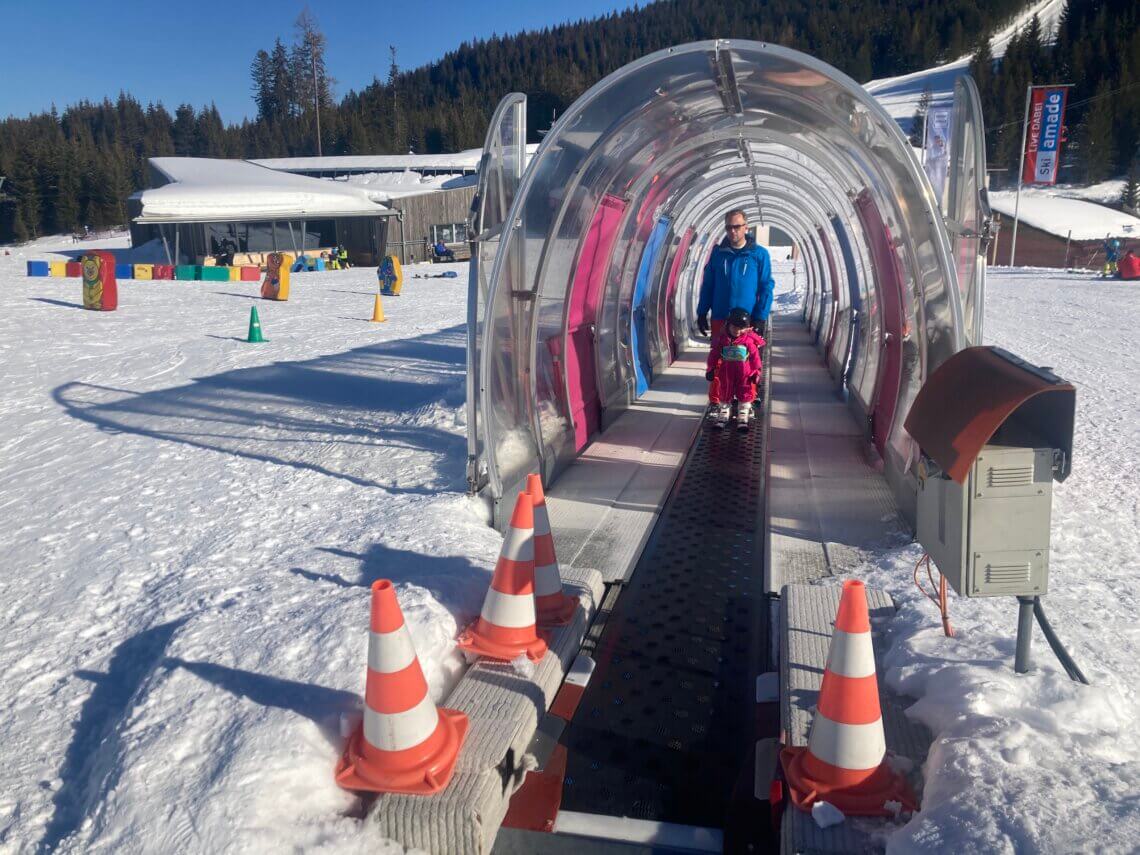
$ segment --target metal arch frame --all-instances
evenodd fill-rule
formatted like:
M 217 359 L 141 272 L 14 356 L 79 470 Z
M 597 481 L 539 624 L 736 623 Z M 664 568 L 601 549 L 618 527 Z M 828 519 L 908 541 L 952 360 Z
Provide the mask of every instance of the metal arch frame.
M 926 323 L 925 303 L 939 298 L 939 292 L 949 293 L 948 278 L 953 276 L 953 267 L 949 262 L 949 241 L 933 213 L 932 196 L 918 166 L 894 124 L 857 84 L 820 62 L 788 50 L 758 43 L 716 41 L 674 48 L 644 57 L 595 85 L 566 113 L 540 147 L 516 193 L 493 270 L 488 305 L 491 311 L 498 307 L 504 280 L 503 274 L 508 245 L 521 245 L 524 212 L 528 211 L 526 204 L 539 181 L 541 163 L 553 152 L 563 150 L 562 143 L 576 132 L 573 122 L 587 113 L 604 94 L 655 63 L 664 63 L 680 54 L 702 53 L 728 57 L 719 67 L 733 69 L 735 64 L 744 69 L 750 60 L 761 66 L 767 57 L 815 76 L 820 92 L 835 101 L 819 107 L 817 117 L 827 130 L 849 132 L 851 147 L 835 153 L 840 163 L 851 163 L 865 180 L 856 185 L 867 186 L 876 197 L 885 218 L 894 220 L 902 244 L 903 266 L 908 286 L 914 296 L 915 320 L 921 322 L 920 335 L 924 332 Z M 716 132 L 722 136 L 721 148 L 735 136 L 741 157 L 747 165 L 752 154 L 751 141 L 762 143 L 774 138 L 769 127 L 745 133 L 753 99 L 741 99 L 741 89 L 748 95 L 748 87 L 733 78 L 730 88 L 736 90 L 724 92 L 737 120 L 737 134 L 732 134 L 732 122 L 719 124 Z M 957 347 L 960 337 L 960 308 L 954 300 L 948 298 L 940 316 L 944 338 L 952 340 L 951 347 Z M 538 261 L 514 286 L 526 289 L 537 297 L 544 289 L 547 260 L 540 251 Z M 754 172 L 746 176 L 746 187 L 741 190 L 742 199 L 750 196 L 760 217 L 776 222 L 762 206 L 759 196 L 762 179 Z M 534 368 L 538 314 L 532 310 L 527 319 L 528 329 L 519 334 L 529 336 L 527 357 Z M 622 125 L 620 121 L 607 127 L 599 127 L 590 132 L 591 149 L 603 142 L 608 142 Z M 491 492 L 501 496 L 504 487 L 496 466 L 494 441 L 486 444 L 493 481 Z M 492 367 L 488 358 L 489 347 L 484 347 L 479 374 L 484 388 L 488 388 Z M 851 128 L 838 128 L 833 108 L 838 104 L 850 109 Z M 578 182 L 582 179 L 589 164 L 587 158 L 579 157 L 577 162 L 568 164 Z M 644 100 L 639 108 L 628 96 L 621 102 L 634 109 L 622 115 L 623 119 L 641 114 L 648 106 Z M 532 422 L 530 438 L 539 454 L 543 454 L 541 431 Z M 643 143 L 645 126 L 631 128 L 629 147 Z M 593 183 L 591 189 L 598 199 L 608 189 L 613 192 L 612 180 L 621 171 L 612 174 L 611 184 Z M 559 224 L 566 215 L 566 198 L 564 194 L 560 200 L 553 198 Z M 624 247 L 624 256 L 635 256 L 642 247 L 635 240 Z M 525 380 L 527 394 L 533 398 L 535 378 L 533 369 Z M 691 80 L 698 80 L 691 63 L 683 68 Z M 813 163 L 822 165 L 819 150 L 807 156 Z M 649 161 L 633 157 L 627 162 L 642 165 L 651 161 L 655 155 L 648 155 Z M 813 197 L 820 191 L 817 186 L 804 188 L 806 196 Z M 847 220 L 846 206 L 836 206 L 835 213 Z M 694 224 L 677 218 L 673 221 L 678 228 Z M 786 91 L 775 91 L 774 102 L 789 95 Z M 791 150 L 806 148 L 804 140 L 799 138 Z M 860 279 L 873 291 L 874 285 L 864 274 Z M 785 227 L 792 233 L 796 225 L 789 219 Z M 804 240 L 805 245 L 815 245 L 810 233 Z M 850 229 L 849 239 L 859 235 L 858 229 Z M 786 121 L 791 124 L 802 118 L 789 116 Z M 890 163 L 876 163 L 876 157 L 889 159 Z M 723 87 L 724 81 L 718 73 L 716 82 Z M 682 123 L 689 121 L 678 108 Z M 560 236 L 559 241 L 572 240 L 572 236 Z M 622 270 L 631 263 L 623 257 Z M 790 200 L 802 206 L 803 198 Z M 503 422 L 521 427 L 523 422 Z M 866 147 L 878 142 L 873 152 Z M 635 151 L 650 151 L 644 145 Z M 506 295 L 505 305 L 510 305 L 510 295 Z M 541 205 L 547 199 L 535 199 Z M 703 87 L 699 95 L 707 95 Z M 548 228 L 547 235 L 556 233 Z

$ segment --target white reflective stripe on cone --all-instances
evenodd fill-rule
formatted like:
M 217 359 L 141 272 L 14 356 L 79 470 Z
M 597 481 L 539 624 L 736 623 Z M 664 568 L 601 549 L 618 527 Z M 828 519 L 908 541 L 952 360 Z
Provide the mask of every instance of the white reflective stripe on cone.
M 534 532 L 536 537 L 543 536 L 547 536 L 551 534 L 551 528 L 549 520 L 549 516 L 545 505 L 536 505 L 534 508 Z
M 834 766 L 850 770 L 868 770 L 878 767 L 885 755 L 884 733 L 881 719 L 869 724 L 844 724 L 833 721 L 817 711 L 813 719 L 809 740 L 809 749 L 815 757 Z
M 530 594 L 519 595 L 505 594 L 496 590 L 492 587 L 486 596 L 481 613 L 483 618 L 494 625 L 506 628 L 525 628 L 535 624 L 534 596 Z
M 874 656 L 870 633 L 861 633 L 853 634 L 838 629 L 834 631 L 827 662 L 827 669 L 838 675 L 851 678 L 859 678 L 874 675 L 876 672 Z
M 501 550 L 500 557 L 516 561 L 532 561 L 534 556 L 533 537 L 533 529 L 528 528 L 520 529 L 509 527 Z
M 415 707 L 400 713 L 377 713 L 365 704 L 363 723 L 364 734 L 369 744 L 381 750 L 392 751 L 404 750 L 419 745 L 433 733 L 438 723 L 438 712 L 429 694 L 425 693 L 424 698 Z
M 416 658 L 416 653 L 406 624 L 389 633 L 370 632 L 368 667 L 373 671 L 381 673 L 394 673 L 407 668 Z
M 535 596 L 539 597 L 557 594 L 562 591 L 562 585 L 557 564 L 536 566 L 535 573 Z

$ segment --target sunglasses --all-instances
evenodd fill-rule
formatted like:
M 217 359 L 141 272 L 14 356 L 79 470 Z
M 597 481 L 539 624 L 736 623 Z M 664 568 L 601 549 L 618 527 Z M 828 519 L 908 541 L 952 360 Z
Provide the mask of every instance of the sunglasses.
M 726 225 L 726 231 L 733 231 L 747 228 L 746 224 L 736 224 L 734 225 Z

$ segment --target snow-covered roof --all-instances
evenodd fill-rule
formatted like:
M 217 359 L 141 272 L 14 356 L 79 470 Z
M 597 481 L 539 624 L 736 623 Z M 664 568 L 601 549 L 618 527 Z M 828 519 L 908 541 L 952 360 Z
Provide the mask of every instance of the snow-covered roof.
M 131 197 L 141 202 L 142 212 L 134 221 L 142 223 L 206 222 L 247 221 L 328 217 L 382 216 L 395 212 L 378 202 L 363 188 L 340 182 L 334 182 L 277 171 L 248 161 L 176 157 L 150 158 L 150 164 L 170 180 L 169 184 L 137 192 Z
M 1018 214 L 1020 222 L 1064 239 L 1071 229 L 1073 240 L 1100 240 L 1107 235 L 1140 237 L 1140 218 L 1092 202 L 1054 195 L 1050 190 L 1032 188 L 1023 190 Z M 1008 219 L 1014 216 L 1016 194 L 1013 190 L 989 193 L 990 207 Z
M 449 174 L 427 175 L 412 171 L 401 172 L 376 172 L 358 173 L 340 177 L 334 180 L 353 186 L 364 188 L 372 200 L 385 203 L 398 198 L 474 186 L 478 181 L 477 174 Z
M 420 172 L 460 172 L 477 170 L 483 153 L 481 147 L 453 153 L 386 155 L 352 155 L 317 157 L 296 157 L 257 159 L 250 162 L 276 170 L 287 172 L 346 171 L 361 172 L 396 172 L 406 170 Z M 537 144 L 528 144 L 527 149 L 528 156 L 537 151 Z

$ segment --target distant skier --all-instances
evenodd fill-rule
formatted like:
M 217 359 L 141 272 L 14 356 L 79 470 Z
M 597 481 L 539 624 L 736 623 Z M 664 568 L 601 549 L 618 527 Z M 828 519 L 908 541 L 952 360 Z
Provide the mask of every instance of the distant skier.
M 1102 274 L 1102 278 L 1106 278 L 1118 275 L 1118 268 L 1121 252 L 1121 243 L 1119 239 L 1106 235 L 1104 242 L 1105 262 Z
M 762 367 L 760 352 L 765 343 L 761 335 L 753 330 L 750 312 L 742 307 L 731 310 L 722 330 L 714 337 L 706 365 L 706 380 L 710 381 L 710 399 L 714 405 L 711 413 L 714 426 L 723 427 L 728 423 L 733 399 L 738 402 L 737 425 L 740 430 L 748 430 L 752 402 L 756 399 L 757 387 Z

